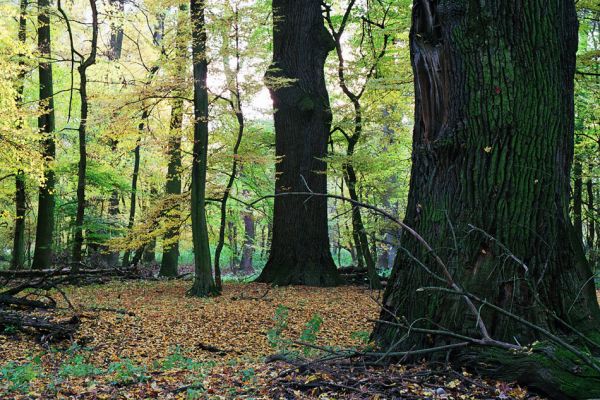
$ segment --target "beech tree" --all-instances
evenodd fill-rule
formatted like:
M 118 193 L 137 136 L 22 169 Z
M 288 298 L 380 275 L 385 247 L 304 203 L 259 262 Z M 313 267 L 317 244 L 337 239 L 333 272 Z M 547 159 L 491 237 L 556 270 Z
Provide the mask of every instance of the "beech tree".
M 207 79 L 206 40 L 205 15 L 205 0 L 191 0 L 190 5 L 192 32 L 192 45 L 194 92 L 194 137 L 192 161 L 191 202 L 191 213 L 195 274 L 193 285 L 189 292 L 192 295 L 200 297 L 215 295 L 219 292 L 212 275 L 211 260 L 206 214 L 206 179 L 208 156 L 208 102 Z
M 592 274 L 583 253 L 581 240 L 569 218 L 570 169 L 573 157 L 574 111 L 573 81 L 578 37 L 576 12 L 573 1 L 540 2 L 533 0 L 485 3 L 426 0 L 414 2 L 410 41 L 416 98 L 411 181 L 405 222 L 430 244 L 430 249 L 405 230 L 390 282 L 384 295 L 382 316 L 373 337 L 391 351 L 433 347 L 463 341 L 465 337 L 490 338 L 517 346 L 531 345 L 532 352 L 506 352 L 493 345 L 459 350 L 452 358 L 497 377 L 519 381 L 557 398 L 587 398 L 600 396 L 599 365 L 582 353 L 556 346 L 556 337 L 569 337 L 569 344 L 586 346 L 590 354 L 598 354 L 599 313 Z
M 166 194 L 176 196 L 180 195 L 182 190 L 181 177 L 182 160 L 181 141 L 183 117 L 183 109 L 184 105 L 183 98 L 178 97 L 173 99 L 171 104 L 170 131 L 168 146 L 168 151 L 169 161 L 167 170 L 166 185 Z M 163 248 L 163 253 L 159 275 L 164 276 L 174 277 L 178 275 L 179 242 L 179 230 L 175 227 L 170 227 L 164 237 Z M 183 77 L 186 71 L 187 61 L 187 46 L 184 33 L 185 27 L 189 21 L 189 15 L 187 3 L 179 6 L 177 18 L 176 49 L 176 56 L 179 63 L 176 72 L 179 78 Z M 178 206 L 176 212 L 180 212 Z
M 275 193 L 312 191 L 322 193 L 327 191 L 326 163 L 322 160 L 326 154 L 331 115 L 328 95 L 324 79 L 324 63 L 329 53 L 334 47 L 334 42 L 324 25 L 320 0 L 297 1 L 289 0 L 273 0 L 273 61 L 265 77 L 273 100 L 275 129 L 275 144 L 277 157 Z M 327 221 L 327 200 L 323 197 L 289 196 L 276 196 L 274 201 L 273 234 L 269 259 L 257 281 L 280 285 L 299 284 L 319 286 L 332 286 L 341 282 L 330 252 Z

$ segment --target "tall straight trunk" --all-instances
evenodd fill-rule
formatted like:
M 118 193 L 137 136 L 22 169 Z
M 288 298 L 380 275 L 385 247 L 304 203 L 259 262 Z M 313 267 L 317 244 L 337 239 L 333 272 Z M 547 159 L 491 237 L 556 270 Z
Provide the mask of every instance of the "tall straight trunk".
M 124 34 L 123 27 L 121 23 L 115 23 L 113 20 L 111 27 L 110 39 L 108 56 L 109 60 L 119 60 L 121 56 Z M 115 8 L 118 13 L 123 13 L 124 9 L 125 0 L 109 0 L 109 4 Z
M 586 181 L 587 205 L 588 216 L 587 221 L 587 242 L 588 248 L 592 249 L 594 245 L 595 233 L 595 217 L 596 213 L 595 210 L 594 191 L 592 175 L 593 165 L 589 165 L 589 175 Z
M 180 195 L 182 186 L 181 181 L 182 154 L 181 153 L 181 134 L 183 110 L 183 99 L 175 99 L 172 106 L 170 128 L 172 135 L 169 139 L 168 151 L 169 155 L 169 159 L 166 183 L 166 195 Z M 178 273 L 179 243 L 179 229 L 175 227 L 171 227 L 164 236 L 164 240 L 170 243 L 163 247 L 163 253 L 159 275 L 166 277 L 176 277 Z M 175 211 L 179 217 L 179 207 Z
M 120 59 L 122 51 L 122 47 L 124 35 L 123 27 L 121 23 L 112 21 L 111 26 L 110 40 L 109 44 L 108 59 L 112 61 L 116 61 Z M 120 197 L 119 190 L 114 188 L 111 193 L 108 209 L 109 223 L 111 227 L 117 224 L 119 213 L 119 201 Z M 111 251 L 105 246 L 101 247 L 103 254 L 102 259 L 107 266 L 117 266 L 119 259 L 119 252 Z M 124 0 L 109 0 L 109 4 L 114 7 L 119 14 L 122 14 L 124 10 Z M 115 138 L 110 140 L 111 151 L 116 154 L 118 142 Z
M 169 142 L 168 147 L 169 159 L 166 182 L 166 195 L 180 195 L 182 190 L 181 177 L 182 159 L 181 142 L 183 115 L 183 99 L 178 97 L 172 101 Z M 178 276 L 179 242 L 179 229 L 175 227 L 171 227 L 166 233 L 163 240 L 170 243 L 163 247 L 163 254 L 160 267 L 159 276 L 174 277 Z M 183 31 L 185 26 L 189 21 L 188 4 L 182 4 L 179 8 L 178 15 L 176 45 L 176 55 L 179 61 L 180 68 L 176 71 L 179 79 L 186 73 L 187 48 L 187 44 L 184 39 Z M 180 210 L 178 206 L 174 211 L 179 219 Z
M 78 177 L 77 188 L 77 207 L 75 225 L 75 234 L 73 246 L 72 261 L 73 261 L 72 272 L 77 274 L 82 258 L 82 248 L 84 240 L 83 231 L 86 201 L 85 199 L 87 159 L 86 134 L 88 124 L 89 104 L 87 92 L 87 69 L 95 63 L 98 32 L 98 16 L 96 6 L 96 0 L 90 0 L 90 6 L 92 14 L 92 35 L 90 55 L 82 61 L 78 68 L 80 79 L 80 85 L 79 90 L 81 99 L 80 112 L 80 122 L 78 131 L 79 149 Z
M 132 176 L 131 189 L 130 206 L 128 224 L 128 230 L 130 231 L 134 228 L 137 202 L 137 192 L 140 163 L 140 145 L 141 137 L 138 138 L 134 150 L 134 166 Z M 145 123 L 148 117 L 148 113 L 145 108 L 142 114 L 142 122 L 138 125 L 139 135 L 141 135 L 145 128 Z M 124 253 L 122 261 L 122 267 L 125 268 L 130 265 L 130 260 L 131 252 L 128 248 Z
M 219 294 L 219 290 L 215 284 L 212 273 L 211 260 L 206 214 L 206 197 L 205 199 L 208 146 L 208 101 L 207 78 L 206 40 L 205 15 L 205 0 L 191 0 L 190 5 L 192 29 L 192 45 L 194 88 L 194 136 L 192 166 L 191 201 L 191 213 L 195 271 L 194 283 L 189 292 L 192 296 L 205 297 Z
M 455 2 L 443 0 L 419 0 L 414 2 L 410 43 L 416 95 L 411 178 L 405 223 L 419 233 L 447 266 L 449 275 L 459 288 L 560 336 L 573 334 L 566 324 L 598 338 L 599 312 L 592 276 L 569 216 L 570 170 L 573 158 L 574 110 L 573 80 L 577 45 L 577 20 L 573 1 L 516 0 L 489 2 Z M 449 288 L 448 278 L 435 279 L 445 272 L 433 256 L 415 237 L 404 231 L 393 272 L 383 298 L 384 310 L 373 336 L 382 347 L 397 350 L 423 349 L 455 342 L 450 336 L 430 334 L 442 331 L 478 338 L 484 337 L 480 324 L 484 324 L 491 338 L 525 346 L 548 337 L 505 314 L 476 300 L 477 312 L 473 312 L 463 297 L 431 287 Z M 561 363 L 551 362 L 535 345 L 531 355 L 503 353 L 495 359 L 499 366 L 488 362 L 495 349 L 468 347 L 449 358 L 506 379 L 515 380 L 550 394 L 554 398 L 587 398 L 600 396 L 599 373 L 586 366 L 580 367 L 568 351 L 560 357 Z M 469 359 L 460 357 L 470 353 L 475 355 Z M 517 358 L 521 364 L 508 365 Z M 430 359 L 440 354 L 430 353 Z M 405 340 L 399 338 L 409 332 Z
M 40 54 L 39 73 L 39 98 L 43 111 L 38 118 L 38 127 L 43 135 L 42 144 L 42 155 L 46 161 L 44 173 L 44 184 L 39 187 L 38 211 L 36 231 L 36 237 L 32 268 L 37 269 L 45 269 L 50 267 L 52 262 L 52 243 L 54 234 L 55 188 L 55 174 L 51 163 L 55 158 L 56 154 L 55 133 L 55 123 L 53 89 L 52 63 L 50 61 L 51 54 L 50 9 L 50 0 L 39 0 L 38 5 L 38 50 Z
M 294 1 L 290 0 L 273 0 L 273 61 L 265 77 L 272 97 L 274 109 L 276 155 L 279 159 L 276 165 L 276 177 L 272 239 L 269 259 L 257 281 L 281 285 L 298 284 L 316 286 L 337 286 L 341 281 L 331 254 L 328 234 L 327 201 L 326 197 L 288 196 L 276 196 L 286 192 L 305 192 L 309 190 L 320 193 L 327 193 L 326 164 L 323 160 L 327 153 L 327 143 L 331 121 L 331 112 L 324 77 L 324 64 L 328 54 L 334 47 L 333 40 L 325 28 L 319 0 Z
M 245 274 L 251 274 L 254 272 L 253 265 L 253 259 L 255 236 L 255 223 L 251 210 L 246 210 L 248 211 L 243 212 L 242 216 L 244 224 L 244 239 L 242 253 L 239 270 Z
M 576 233 L 581 240 L 583 237 L 583 218 L 582 214 L 583 210 L 583 190 L 582 169 L 582 165 L 580 161 L 576 160 L 573 167 L 574 184 L 573 191 L 573 223 Z
M 26 205 L 26 195 L 25 176 L 23 170 L 17 170 L 15 177 L 15 202 L 16 214 L 14 232 L 13 248 L 11 262 L 11 268 L 16 270 L 25 268 L 25 222 L 27 206 Z M 26 19 L 28 0 L 20 0 L 20 7 L 18 39 L 21 44 L 25 46 L 27 36 L 26 23 Z M 24 88 L 25 71 L 25 65 L 24 61 L 20 61 L 18 66 L 22 69 L 19 72 L 16 101 L 18 105 L 22 104 Z M 23 122 L 19 121 L 18 129 L 22 128 Z

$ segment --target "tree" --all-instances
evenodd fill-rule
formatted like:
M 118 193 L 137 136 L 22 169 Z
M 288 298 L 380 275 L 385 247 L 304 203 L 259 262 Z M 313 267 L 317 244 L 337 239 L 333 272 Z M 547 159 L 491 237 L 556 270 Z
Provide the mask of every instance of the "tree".
M 87 148 L 86 137 L 88 124 L 89 102 L 87 91 L 87 69 L 94 64 L 96 60 L 96 56 L 98 35 L 98 14 L 95 0 L 90 0 L 90 7 L 92 14 L 92 30 L 91 49 L 88 57 L 82 59 L 78 69 L 80 80 L 79 86 L 80 98 L 80 121 L 78 130 L 79 150 L 78 176 L 77 189 L 77 208 L 75 224 L 75 236 L 73 246 L 72 261 L 74 262 L 72 270 L 75 274 L 79 269 L 79 264 L 82 260 L 82 248 L 84 240 L 83 232 L 86 202 L 85 194 L 86 188 Z M 72 54 L 76 53 L 71 42 L 72 50 Z
M 587 334 L 598 344 L 599 311 L 592 277 L 578 236 L 569 218 L 569 192 L 574 130 L 573 81 L 577 43 L 577 22 L 574 4 L 570 1 L 542 3 L 533 0 L 488 4 L 423 0 L 414 3 L 410 41 L 416 98 L 411 181 L 405 222 L 430 243 L 431 249 L 405 230 L 395 266 L 383 299 L 384 308 L 373 335 L 380 345 L 393 351 L 432 347 L 453 342 L 453 337 L 483 337 L 487 335 L 513 345 L 532 345 L 532 354 L 503 351 L 497 348 L 468 348 L 451 357 L 502 379 L 514 379 L 559 398 L 599 397 L 598 366 L 584 356 L 574 356 L 573 351 L 553 348 L 552 336 Z M 443 260 L 448 269 L 444 271 L 437 260 Z M 399 342 L 409 326 L 411 334 Z M 598 353 L 598 345 L 592 346 L 592 353 Z M 586 365 L 577 365 L 583 359 Z
M 39 72 L 39 100 L 43 111 L 38 118 L 38 127 L 43 134 L 42 143 L 42 154 L 46 162 L 44 174 L 44 183 L 40 186 L 39 191 L 36 237 L 32 268 L 37 269 L 49 268 L 52 261 L 52 242 L 54 233 L 55 187 L 55 174 L 51 163 L 56 157 L 54 104 L 53 77 L 52 75 L 51 48 L 50 15 L 50 0 L 40 0 L 38 4 L 38 47 L 40 55 Z
M 338 63 L 338 80 L 340 88 L 352 105 L 353 111 L 351 132 L 347 133 L 345 129 L 339 126 L 334 129 L 341 131 L 346 141 L 346 155 L 348 159 L 342 165 L 343 175 L 350 197 L 353 201 L 359 201 L 357 189 L 358 183 L 357 173 L 352 160 L 357 145 L 363 134 L 363 110 L 362 99 L 370 82 L 374 76 L 381 60 L 385 55 L 390 37 L 386 32 L 383 36 L 383 42 L 380 49 L 375 49 L 373 37 L 370 27 L 372 22 L 368 10 L 365 18 L 368 22 L 366 30 L 363 26 L 363 37 L 367 37 L 371 40 L 362 40 L 370 43 L 373 47 L 372 51 L 376 53 L 373 60 L 361 61 L 366 64 L 367 73 L 360 78 L 365 80 L 359 85 L 358 90 L 354 90 L 350 87 L 347 76 L 347 69 L 342 38 L 356 0 L 350 0 L 338 28 L 334 26 L 331 14 L 331 7 L 327 7 L 325 19 L 334 40 Z M 371 288 L 378 289 L 383 288 L 376 270 L 375 260 L 370 250 L 361 212 L 359 207 L 355 205 L 352 208 L 352 235 L 356 248 L 359 267 L 365 264 Z M 375 22 L 383 31 L 386 27 L 387 17 L 389 5 L 383 15 L 381 22 Z
M 327 190 L 326 164 L 323 160 L 327 152 L 327 144 L 331 119 L 329 100 L 324 79 L 324 64 L 328 54 L 334 47 L 333 40 L 325 28 L 321 11 L 321 2 L 317 0 L 296 1 L 290 0 L 273 0 L 273 62 L 266 74 L 266 78 L 274 105 L 275 139 L 276 154 L 279 159 L 276 168 L 276 194 L 288 191 L 304 192 L 308 190 L 325 194 Z M 330 252 L 327 221 L 327 199 L 322 197 L 281 196 L 274 199 L 273 235 L 269 259 L 257 281 L 280 285 L 299 284 L 319 286 L 332 286 L 340 283 L 340 278 Z
M 172 100 L 170 124 L 170 131 L 168 146 L 168 151 L 169 161 L 167 170 L 166 189 L 166 194 L 176 196 L 181 195 L 181 173 L 182 163 L 181 140 L 181 134 L 183 118 L 183 97 L 177 96 Z M 179 233 L 178 227 L 172 226 L 167 231 L 164 237 L 163 246 L 163 253 L 159 275 L 169 277 L 176 277 L 178 273 L 179 243 L 178 237 Z M 178 78 L 182 77 L 186 70 L 187 51 L 187 47 L 184 34 L 184 29 L 189 19 L 187 4 L 182 4 L 179 8 L 177 17 L 176 48 L 176 54 L 178 65 L 176 71 Z M 175 207 L 175 212 L 179 215 L 179 207 Z
M 25 268 L 25 222 L 27 206 L 26 203 L 26 188 L 25 175 L 23 170 L 19 169 L 15 175 L 15 203 L 16 213 L 12 256 L 11 261 L 11 268 L 16 270 Z M 21 44 L 25 45 L 27 37 L 27 22 L 26 17 L 28 0 L 20 0 L 20 6 L 18 39 Z M 22 59 L 19 63 L 21 69 L 19 72 L 16 104 L 21 105 L 24 91 L 25 67 L 24 62 Z M 19 121 L 19 128 L 23 127 L 23 121 Z
M 210 249 L 206 216 L 206 179 L 208 156 L 208 102 L 207 79 L 206 39 L 205 16 L 205 0 L 191 0 L 190 5 L 192 32 L 192 46 L 194 89 L 194 136 L 192 160 L 191 211 L 195 274 L 193 285 L 189 292 L 192 296 L 205 297 L 219 294 L 219 290 L 215 284 L 212 274 Z

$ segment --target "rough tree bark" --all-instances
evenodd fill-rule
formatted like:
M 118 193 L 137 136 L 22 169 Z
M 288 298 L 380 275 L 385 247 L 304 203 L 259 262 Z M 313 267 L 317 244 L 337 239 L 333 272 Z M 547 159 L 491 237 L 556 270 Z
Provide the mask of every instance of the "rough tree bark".
M 26 201 L 26 196 L 25 175 L 22 170 L 18 170 L 15 175 L 15 204 L 16 212 L 14 232 L 13 248 L 11 260 L 11 269 L 17 270 L 25 268 L 25 221 L 27 208 Z M 27 37 L 27 21 L 26 17 L 27 13 L 28 0 L 20 0 L 20 7 L 18 39 L 21 44 L 25 45 Z M 26 70 L 24 60 L 19 62 L 20 69 L 18 80 L 18 85 L 16 99 L 17 104 L 22 104 L 24 88 L 24 82 Z M 22 121 L 19 121 L 19 128 L 23 127 Z
M 190 295 L 201 297 L 211 296 L 219 294 L 212 275 L 211 258 L 206 217 L 206 198 L 205 194 L 206 184 L 208 140 L 208 107 L 207 74 L 205 12 L 205 0 L 191 0 L 190 5 L 192 32 L 192 46 L 194 89 L 194 138 L 192 162 L 191 207 L 192 230 L 194 254 L 195 274 L 193 285 L 189 292 Z
M 405 222 L 425 238 L 448 267 L 455 281 L 465 290 L 555 334 L 572 334 L 566 323 L 598 340 L 599 312 L 590 270 L 569 216 L 569 191 L 574 129 L 573 84 L 578 25 L 573 1 L 510 0 L 482 3 L 474 1 L 415 0 L 410 41 L 416 95 L 411 180 Z M 381 320 L 372 334 L 382 347 L 405 349 L 430 347 L 449 342 L 449 336 L 416 333 L 415 328 L 446 330 L 476 338 L 479 334 L 475 316 L 458 296 L 424 287 L 445 286 L 432 276 L 441 273 L 432 262 L 432 256 L 414 237 L 405 233 L 385 295 Z M 512 354 L 494 358 L 496 376 L 521 381 L 556 398 L 599 397 L 600 383 L 597 372 L 573 364 L 557 350 L 552 353 L 556 362 L 543 362 L 551 356 L 537 352 L 517 356 L 530 361 L 526 369 L 511 367 Z M 480 317 L 494 339 L 525 345 L 545 338 L 537 331 L 489 306 L 481 306 Z M 490 361 L 484 349 L 470 361 L 473 367 L 480 361 Z M 406 331 L 399 325 L 412 324 L 413 329 L 406 340 L 396 343 Z M 563 382 L 579 382 L 578 389 Z
M 166 194 L 176 196 L 181 194 L 182 187 L 181 180 L 182 157 L 181 146 L 181 140 L 183 116 L 183 99 L 178 97 L 172 101 L 170 128 L 171 135 L 169 138 L 168 150 L 169 160 L 166 183 Z M 179 245 L 179 229 L 173 227 L 164 235 L 164 240 L 171 243 L 166 246 L 163 245 L 163 253 L 159 275 L 167 277 L 176 277 L 178 273 Z M 187 45 L 184 39 L 184 27 L 189 22 L 188 4 L 182 4 L 179 8 L 178 15 L 176 45 L 176 55 L 180 61 L 179 62 L 181 69 L 177 70 L 178 78 L 181 78 L 185 72 L 185 67 L 187 65 Z M 175 212 L 179 216 L 180 208 L 176 208 Z
M 329 101 L 324 79 L 324 65 L 327 55 L 334 47 L 333 40 L 325 28 L 319 0 L 294 1 L 290 0 L 273 0 L 273 61 L 266 76 L 274 107 L 276 154 L 279 158 L 276 168 L 276 182 L 275 193 L 290 191 L 306 191 L 307 187 L 314 192 L 325 193 L 327 189 L 326 164 L 323 160 L 327 152 L 327 142 L 331 120 Z M 342 282 L 331 254 L 328 234 L 326 197 L 282 196 L 274 199 L 273 234 L 269 259 L 257 281 L 282 285 L 299 284 L 315 286 L 333 286 Z
M 39 73 L 39 98 L 43 111 L 38 118 L 38 126 L 43 135 L 42 144 L 42 155 L 47 161 L 44 172 L 44 184 L 39 187 L 38 209 L 35 245 L 32 268 L 37 269 L 50 268 L 52 261 L 52 244 L 54 233 L 54 220 L 55 200 L 54 196 L 55 178 L 53 166 L 48 164 L 54 160 L 56 155 L 55 130 L 52 65 L 50 61 L 51 55 L 50 9 L 50 0 L 39 0 L 38 5 L 38 49 L 40 54 Z

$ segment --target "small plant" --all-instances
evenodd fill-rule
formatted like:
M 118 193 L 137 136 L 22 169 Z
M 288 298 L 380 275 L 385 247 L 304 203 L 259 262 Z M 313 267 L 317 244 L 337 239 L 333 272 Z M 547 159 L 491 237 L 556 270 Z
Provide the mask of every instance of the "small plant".
M 31 381 L 37 378 L 40 374 L 39 366 L 34 363 L 29 362 L 21 365 L 13 362 L 9 362 L 0 369 L 0 380 L 6 380 L 8 383 L 7 387 L 10 392 L 15 391 L 24 392 L 28 390 Z
M 186 370 L 197 371 L 203 368 L 207 364 L 200 362 L 194 361 L 194 360 L 186 356 L 183 351 L 179 345 L 176 345 L 172 351 L 162 362 L 161 366 L 163 370 L 167 370 L 180 369 Z
M 314 344 L 316 341 L 318 332 L 324 320 L 316 313 L 307 323 L 300 337 L 300 341 L 310 344 Z M 308 346 L 304 346 L 303 349 L 304 354 L 307 356 L 311 354 L 313 349 Z
M 242 381 L 245 382 L 254 382 L 256 379 L 255 372 L 254 368 L 248 368 L 241 371 Z
M 16 326 L 10 325 L 5 325 L 4 328 L 3 333 L 9 335 L 15 334 L 18 330 Z
M 123 360 L 118 362 L 114 362 L 109 365 L 108 372 L 114 375 L 114 383 L 124 383 L 143 382 L 147 381 L 150 377 L 145 373 L 147 372 L 146 367 L 142 366 L 135 365 L 132 361 L 128 359 Z
M 361 345 L 365 345 L 369 344 L 370 340 L 370 332 L 366 331 L 355 331 L 351 333 L 351 338 L 358 341 Z
M 291 344 L 290 340 L 283 337 L 283 331 L 287 328 L 288 324 L 289 309 L 281 304 L 277 306 L 273 319 L 275 323 L 274 327 L 268 330 L 267 334 L 267 338 L 268 342 L 271 347 L 276 349 L 281 352 L 287 352 Z
M 98 375 L 102 374 L 103 370 L 96 367 L 92 364 L 86 363 L 83 355 L 76 355 L 68 362 L 62 365 L 59 370 L 59 376 L 64 377 L 82 377 Z

